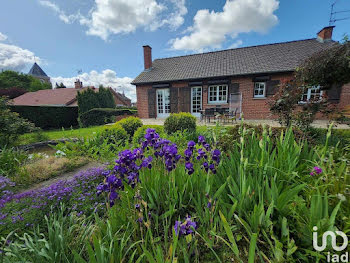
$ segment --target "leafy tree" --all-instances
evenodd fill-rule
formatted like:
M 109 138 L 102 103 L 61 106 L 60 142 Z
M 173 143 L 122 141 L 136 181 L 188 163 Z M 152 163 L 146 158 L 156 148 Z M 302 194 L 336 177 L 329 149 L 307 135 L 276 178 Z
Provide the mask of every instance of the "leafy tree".
M 19 135 L 29 132 L 32 132 L 38 130 L 34 124 L 23 118 L 19 117 L 18 113 L 13 112 L 9 109 L 7 105 L 7 101 L 4 97 L 0 97 L 0 147 L 12 144 L 17 139 Z
M 58 89 L 62 88 L 66 88 L 66 86 L 61 82 L 59 86 L 57 83 L 57 81 L 55 85 L 56 87 L 54 88 Z
M 52 88 L 51 83 L 43 82 L 42 82 L 38 79 L 37 79 L 32 76 L 26 74 L 20 73 L 13 71 L 7 70 L 0 73 L 0 89 L 7 89 L 15 87 L 24 89 L 27 91 L 35 91 L 45 89 L 50 89 Z
M 89 88 L 81 92 L 78 92 L 77 98 L 78 102 L 79 113 L 80 115 L 92 109 L 97 108 L 115 108 L 115 104 L 113 96 L 111 92 L 108 88 L 105 88 L 101 85 L 97 93 L 93 89 Z
M 303 130 L 308 130 L 310 126 L 315 119 L 317 112 L 320 112 L 324 114 L 329 116 L 331 105 L 327 103 L 327 98 L 324 96 L 320 99 L 309 100 L 307 103 L 299 104 L 302 96 L 303 90 L 303 84 L 299 83 L 295 78 L 293 80 L 281 83 L 279 90 L 268 103 L 270 107 L 271 112 L 276 115 L 278 120 L 280 124 L 288 127 L 294 125 Z
M 306 83 L 311 86 L 316 85 L 320 85 L 324 89 L 329 89 L 335 84 L 340 87 L 345 84 L 350 82 L 350 42 L 346 36 L 345 36 L 342 43 L 336 44 L 331 48 L 322 51 L 315 54 L 303 62 L 299 68 L 297 69 L 296 76 L 299 82 Z

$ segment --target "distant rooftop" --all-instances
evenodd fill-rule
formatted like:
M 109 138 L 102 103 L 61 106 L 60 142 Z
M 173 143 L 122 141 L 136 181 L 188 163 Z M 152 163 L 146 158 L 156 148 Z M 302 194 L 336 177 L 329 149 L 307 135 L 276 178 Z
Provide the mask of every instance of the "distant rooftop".
M 48 77 L 46 73 L 42 70 L 40 66 L 35 62 L 34 64 L 28 73 L 30 75 L 38 77 Z

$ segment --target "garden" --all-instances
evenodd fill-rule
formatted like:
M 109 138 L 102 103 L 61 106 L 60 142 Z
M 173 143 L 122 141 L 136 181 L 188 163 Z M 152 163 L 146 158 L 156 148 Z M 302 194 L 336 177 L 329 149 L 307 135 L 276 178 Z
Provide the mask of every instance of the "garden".
M 246 125 L 244 121 L 233 127 L 214 126 L 210 127 L 196 126 L 195 118 L 185 113 L 171 115 L 165 122 L 164 126 L 145 126 L 137 117 L 129 117 L 108 126 L 100 126 L 88 135 L 77 140 L 62 142 L 53 147 L 58 154 L 51 158 L 81 159 L 100 162 L 100 166 L 80 172 L 68 180 L 62 180 L 45 187 L 28 191 L 24 190 L 19 176 L 22 164 L 28 162 L 28 154 L 14 150 L 2 150 L 0 160 L 13 161 L 12 170 L 0 178 L 0 210 L 1 262 L 318 262 L 325 261 L 332 242 L 327 241 L 327 249 L 320 253 L 313 248 L 313 227 L 317 226 L 320 245 L 323 232 L 340 230 L 347 234 L 350 230 L 350 188 L 349 169 L 350 165 L 349 136 L 346 131 L 333 130 L 331 125 L 328 130 L 314 130 L 312 134 L 289 128 L 279 128 Z

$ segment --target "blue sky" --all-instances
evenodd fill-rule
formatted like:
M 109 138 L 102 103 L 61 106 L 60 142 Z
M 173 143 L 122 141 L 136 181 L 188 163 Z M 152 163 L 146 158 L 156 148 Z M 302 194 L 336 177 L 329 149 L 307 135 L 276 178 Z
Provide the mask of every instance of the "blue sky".
M 152 47 L 153 59 L 223 49 L 311 38 L 315 37 L 317 32 L 328 24 L 331 4 L 335 0 L 230 0 L 201 1 L 177 0 L 89 0 L 84 1 L 74 0 L 8 0 L 3 2 L 0 11 L 0 69 L 13 69 L 18 71 L 27 72 L 34 60 L 34 56 L 44 70 L 54 81 L 62 82 L 71 87 L 80 70 L 79 78 L 87 85 L 106 84 L 125 92 L 135 100 L 135 89 L 128 83 L 143 70 L 143 62 L 142 45 L 148 44 Z M 332 39 L 341 40 L 344 34 L 349 34 L 350 20 L 337 21 Z M 335 6 L 335 11 L 350 10 L 350 0 L 338 0 Z M 337 14 L 338 18 L 350 16 L 350 13 Z

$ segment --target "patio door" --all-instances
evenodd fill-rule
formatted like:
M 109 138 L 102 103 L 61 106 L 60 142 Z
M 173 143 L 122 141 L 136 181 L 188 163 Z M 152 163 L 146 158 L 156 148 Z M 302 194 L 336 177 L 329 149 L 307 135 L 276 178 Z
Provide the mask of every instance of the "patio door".
M 156 93 L 157 95 L 157 117 L 160 118 L 165 118 L 169 116 L 170 112 L 170 92 L 168 88 L 166 89 L 157 89 Z
M 191 112 L 194 116 L 199 118 L 201 116 L 202 102 L 202 88 L 201 86 L 191 87 Z

